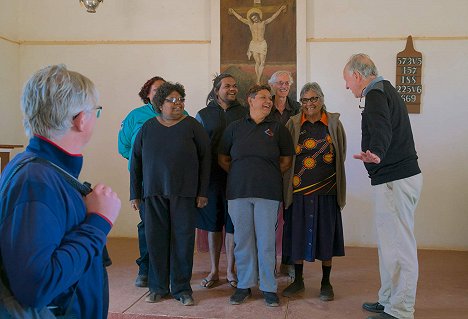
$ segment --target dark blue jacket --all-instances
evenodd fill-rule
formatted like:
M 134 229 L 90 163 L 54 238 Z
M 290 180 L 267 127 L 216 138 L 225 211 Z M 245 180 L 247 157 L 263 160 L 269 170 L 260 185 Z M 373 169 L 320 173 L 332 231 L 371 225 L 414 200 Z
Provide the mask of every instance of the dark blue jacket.
M 7 276 L 10 289 L 18 301 L 24 305 L 39 308 L 52 304 L 66 309 L 73 299 L 72 308 L 76 318 L 107 318 L 108 302 L 107 287 L 104 278 L 105 271 L 102 260 L 102 253 L 111 224 L 97 213 L 87 213 L 83 198 L 56 170 L 41 163 L 33 162 L 20 169 L 6 186 L 4 194 L 0 199 L 1 218 L 0 223 L 0 256 Z M 7 166 L 2 175 L 0 186 L 5 182 L 5 178 L 14 167 L 25 157 L 36 156 L 49 160 L 77 178 L 82 168 L 83 159 L 81 155 L 73 155 L 66 152 L 46 139 L 36 136 L 31 139 L 26 151 L 16 156 Z M 76 285 L 76 296 L 72 298 Z
M 361 123 L 362 133 L 361 148 L 364 152 L 368 150 L 377 155 L 381 160 L 380 164 L 364 163 L 370 177 L 372 185 L 376 185 L 410 177 L 417 174 L 421 173 L 417 160 L 418 158 L 416 151 L 409 117 L 406 106 L 400 95 L 389 81 L 378 78 L 370 83 L 364 92 L 366 98 Z

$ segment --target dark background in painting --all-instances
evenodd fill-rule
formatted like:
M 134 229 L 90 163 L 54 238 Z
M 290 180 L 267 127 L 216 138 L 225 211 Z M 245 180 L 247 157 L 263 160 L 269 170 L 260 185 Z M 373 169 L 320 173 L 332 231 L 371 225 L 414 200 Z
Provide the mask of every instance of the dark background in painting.
M 236 77 L 240 91 L 239 98 L 245 104 L 245 94 L 250 86 L 255 85 L 255 61 L 252 56 L 250 61 L 247 56 L 247 49 L 252 38 L 249 26 L 241 22 L 234 16 L 228 14 L 228 8 L 234 8 L 242 17 L 246 18 L 246 12 L 255 5 L 253 0 L 221 0 L 220 10 L 221 30 L 220 48 L 221 58 L 221 72 L 226 72 L 231 74 Z M 281 69 L 289 71 L 293 74 L 294 82 L 296 81 L 296 1 L 261 0 L 261 6 L 257 6 L 263 13 L 262 20 L 266 20 L 284 4 L 288 5 L 285 13 L 281 12 L 279 16 L 269 24 L 266 25 L 264 37 L 268 44 L 268 48 L 264 70 L 262 76 L 261 82 L 266 84 L 272 73 Z M 290 97 L 296 100 L 296 84 L 291 87 Z

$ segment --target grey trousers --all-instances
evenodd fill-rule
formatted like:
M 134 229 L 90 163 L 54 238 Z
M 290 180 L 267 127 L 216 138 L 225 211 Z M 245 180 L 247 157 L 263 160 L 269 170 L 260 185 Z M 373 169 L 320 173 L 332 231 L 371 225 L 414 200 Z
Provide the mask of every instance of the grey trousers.
M 234 251 L 239 282 L 237 287 L 244 289 L 254 287 L 260 281 L 260 290 L 267 292 L 277 292 L 277 286 L 275 275 L 276 254 L 275 247 L 275 226 L 277 222 L 277 214 L 280 202 L 272 200 L 257 198 L 238 198 L 240 199 L 228 200 L 228 210 L 235 228 L 234 237 L 235 246 Z

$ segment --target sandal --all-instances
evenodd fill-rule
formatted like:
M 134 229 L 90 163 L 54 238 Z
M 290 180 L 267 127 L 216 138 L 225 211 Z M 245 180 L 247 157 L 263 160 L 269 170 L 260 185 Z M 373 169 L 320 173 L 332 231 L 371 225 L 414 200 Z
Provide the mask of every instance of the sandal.
M 233 288 L 237 288 L 238 282 L 239 281 L 235 279 L 231 280 L 227 279 L 226 280 L 231 287 Z
M 201 281 L 200 285 L 203 287 L 208 289 L 213 287 L 219 280 L 220 279 L 211 279 L 205 278 Z

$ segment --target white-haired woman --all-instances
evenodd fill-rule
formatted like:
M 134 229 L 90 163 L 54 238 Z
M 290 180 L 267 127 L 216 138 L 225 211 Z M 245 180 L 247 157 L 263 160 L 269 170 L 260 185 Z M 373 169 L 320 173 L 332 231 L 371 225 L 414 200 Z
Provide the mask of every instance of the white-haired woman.
M 305 84 L 300 93 L 300 99 L 302 106 L 302 112 L 289 120 L 286 126 L 291 133 L 295 148 L 295 154 L 292 167 L 284 176 L 284 200 L 286 209 L 292 204 L 292 213 L 289 233 L 292 237 L 284 238 L 286 253 L 295 263 L 295 280 L 283 292 L 283 296 L 289 297 L 304 290 L 303 271 L 303 259 L 312 262 L 317 259 L 322 260 L 322 269 L 323 273 L 320 292 L 320 299 L 324 301 L 334 300 L 334 292 L 329 280 L 333 256 L 344 256 L 344 244 L 341 213 L 341 209 L 345 206 L 346 190 L 345 169 L 344 164 L 346 153 L 346 135 L 337 113 L 330 113 L 326 111 L 323 92 L 318 83 L 314 82 Z

